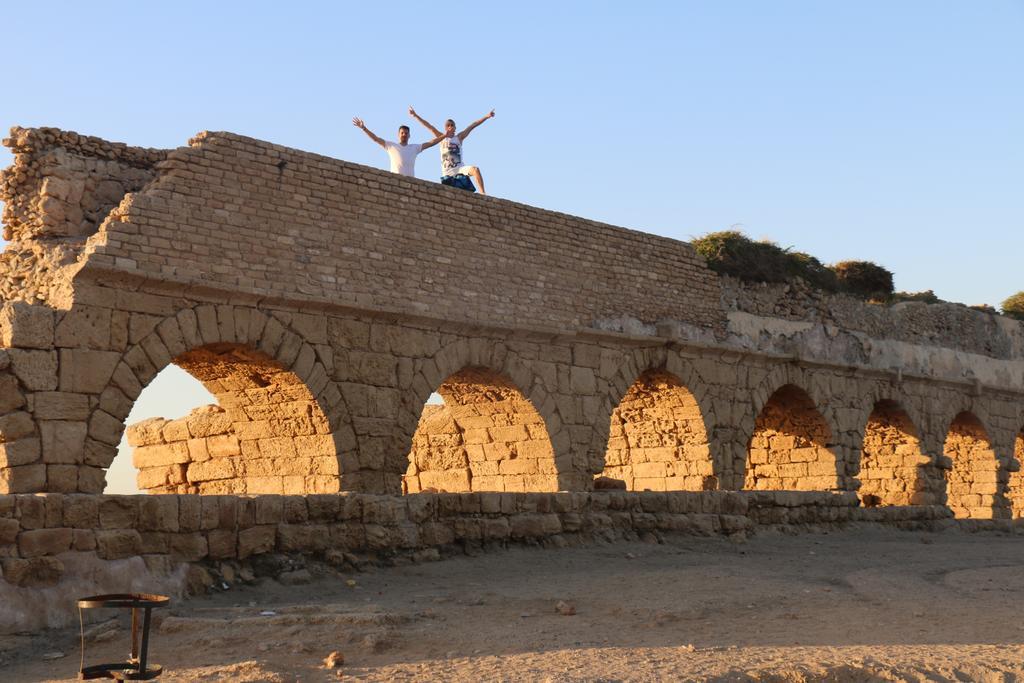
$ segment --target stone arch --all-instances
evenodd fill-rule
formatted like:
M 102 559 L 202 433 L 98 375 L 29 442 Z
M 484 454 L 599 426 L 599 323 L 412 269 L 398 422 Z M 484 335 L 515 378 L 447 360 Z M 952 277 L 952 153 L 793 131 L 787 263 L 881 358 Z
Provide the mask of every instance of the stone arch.
M 834 490 L 840 485 L 836 457 L 831 450 L 832 430 L 806 391 L 794 384 L 786 384 L 775 391 L 767 400 L 757 416 L 749 446 L 744 488 L 759 490 Z
M 757 428 L 757 422 L 765 407 L 778 390 L 787 385 L 794 385 L 809 398 L 828 430 L 830 440 L 840 433 L 830 411 L 826 409 L 818 410 L 817 406 L 827 406 L 830 396 L 826 376 L 808 370 L 796 363 L 790 362 L 774 365 L 764 373 L 754 387 L 736 400 L 734 415 L 738 412 L 741 416 L 735 428 L 732 459 L 727 472 L 724 468 L 720 476 L 725 488 L 744 488 L 749 466 L 749 454 L 751 439 Z M 830 441 L 829 448 L 834 451 L 839 485 L 842 489 L 847 483 L 845 460 L 834 442 Z M 724 482 L 727 476 L 732 483 Z
M 468 492 L 473 491 L 555 491 L 559 483 L 553 449 L 544 420 L 536 409 L 508 377 L 485 367 L 470 366 L 453 373 L 443 380 L 437 390 L 445 401 L 443 405 L 426 405 L 412 440 L 408 469 L 403 480 L 403 491 L 409 493 L 424 491 Z
M 859 496 L 864 506 L 930 505 L 938 503 L 940 486 L 933 482 L 932 459 L 923 453 L 919 433 L 907 410 L 899 402 L 889 399 L 876 401 L 865 423 L 859 477 L 860 481 Z
M 130 434 L 139 447 L 136 452 L 137 468 L 153 469 L 139 486 L 157 492 L 222 493 L 304 493 L 375 489 L 375 473 L 361 471 L 356 452 L 357 445 L 340 392 L 330 380 L 325 360 L 302 336 L 272 314 L 243 306 L 202 305 L 180 311 L 156 323 L 121 355 L 91 417 L 85 455 L 87 464 L 102 471 L 110 465 L 125 427 L 124 422 L 140 393 L 164 367 L 174 362 L 198 379 L 219 401 L 218 407 L 195 411 L 191 417 L 170 423 L 145 421 Z
M 612 412 L 609 423 L 609 435 L 604 465 L 597 487 L 619 482 L 628 490 L 711 490 L 717 488 L 707 432 L 702 412 L 694 396 L 676 375 L 663 368 L 652 368 L 640 373 Z
M 428 416 L 437 409 L 426 409 L 427 401 L 435 390 L 444 395 L 440 388 L 448 379 L 469 368 L 492 376 L 512 389 L 526 401 L 539 417 L 552 448 L 558 484 L 549 490 L 567 490 L 573 467 L 568 431 L 564 426 L 554 397 L 538 372 L 501 340 L 484 338 L 469 339 L 462 338 L 444 344 L 434 355 L 412 361 L 408 378 L 399 382 L 403 393 L 395 430 L 385 466 L 389 472 L 407 475 L 415 436 L 420 427 L 425 411 Z
M 944 445 L 943 454 L 950 462 L 950 468 L 946 471 L 947 505 L 957 518 L 980 519 L 1002 518 L 1008 516 L 1008 505 L 1000 486 L 1000 471 L 999 462 L 991 444 L 987 430 L 981 421 L 973 412 L 963 411 L 955 416 L 950 424 Z
M 676 352 L 663 346 L 637 349 L 624 353 L 618 362 L 615 373 L 609 378 L 603 378 L 603 394 L 599 396 L 598 406 L 588 417 L 592 422 L 592 439 L 588 451 L 588 473 L 590 478 L 601 475 L 606 465 L 606 455 L 611 435 L 611 422 L 613 413 L 620 405 L 639 378 L 647 371 L 661 371 L 674 376 L 690 395 L 695 402 L 704 422 L 704 429 L 708 437 L 714 474 L 717 478 L 722 467 L 716 444 L 710 436 L 714 429 L 706 421 L 711 412 L 711 400 L 705 385 L 691 363 Z

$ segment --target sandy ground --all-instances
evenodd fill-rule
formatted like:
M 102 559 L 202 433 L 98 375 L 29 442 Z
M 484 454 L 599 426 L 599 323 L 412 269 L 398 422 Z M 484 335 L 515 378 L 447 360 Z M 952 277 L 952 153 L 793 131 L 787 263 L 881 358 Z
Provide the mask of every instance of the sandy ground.
M 742 543 L 719 538 L 671 537 L 661 544 L 621 543 L 562 549 L 520 548 L 346 575 L 328 573 L 302 585 L 283 585 L 271 580 L 173 604 L 154 636 L 150 659 L 165 665 L 164 681 L 481 680 L 524 681 L 706 680 L 730 681 L 1024 681 L 1024 537 L 948 532 L 933 534 L 861 529 L 825 535 L 763 534 Z M 74 680 L 79 663 L 78 629 L 0 638 L 0 679 L 7 681 Z M 126 625 L 112 621 L 93 627 L 87 661 L 117 661 L 127 653 Z M 344 654 L 346 664 L 331 671 L 321 661 L 334 649 Z

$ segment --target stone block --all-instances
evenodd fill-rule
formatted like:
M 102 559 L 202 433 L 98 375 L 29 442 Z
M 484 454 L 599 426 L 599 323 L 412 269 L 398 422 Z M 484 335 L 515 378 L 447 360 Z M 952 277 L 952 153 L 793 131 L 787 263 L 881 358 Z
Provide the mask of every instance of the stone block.
M 145 496 L 141 498 L 139 505 L 139 519 L 138 528 L 142 531 L 168 531 L 175 532 L 179 531 L 178 510 L 178 498 L 174 496 Z
M 127 398 L 121 390 L 112 386 L 108 386 L 102 393 L 100 397 L 99 408 L 112 415 L 123 419 L 128 416 L 133 406 L 133 402 Z
M 167 466 L 153 467 L 139 469 L 137 477 L 137 486 L 141 491 L 164 492 L 169 488 L 172 492 L 176 486 L 187 483 L 186 465 L 180 464 L 175 464 Z
M 336 456 L 336 450 L 333 437 L 329 434 L 319 434 L 315 435 L 305 435 L 294 437 L 294 446 L 297 454 L 308 457 L 327 456 L 332 457 Z
M 114 352 L 74 349 L 60 349 L 59 387 L 61 391 L 99 394 L 106 388 L 120 359 L 120 354 Z
M 62 463 L 69 464 L 82 462 L 84 458 L 84 446 L 87 433 L 87 428 L 85 422 L 76 422 L 56 420 L 43 420 L 38 423 L 40 429 L 43 461 L 49 463 Z
M 277 524 L 284 521 L 284 516 L 283 497 L 278 495 L 266 495 L 255 498 L 254 502 L 255 524 L 259 525 L 270 524 Z
M 202 462 L 193 462 L 187 465 L 186 475 L 187 481 L 192 482 L 208 481 L 230 479 L 236 476 L 235 462 L 230 459 L 224 458 L 222 459 L 213 459 Z
M 101 530 L 96 532 L 97 555 L 102 559 L 112 560 L 135 556 L 142 552 L 142 539 L 140 533 L 134 529 L 115 529 L 113 530 Z
M 129 365 L 124 362 L 120 362 L 117 366 L 112 377 L 113 384 L 131 401 L 137 399 L 142 390 L 142 384 L 138 377 Z
M 29 464 L 37 461 L 41 455 L 40 439 L 36 437 L 30 437 L 8 442 L 0 442 L 0 468 L 10 467 Z
M 282 552 L 304 552 L 308 553 L 323 552 L 328 546 L 330 540 L 329 529 L 326 525 L 314 525 L 280 524 L 277 529 L 277 549 Z
M 277 526 L 269 523 L 268 525 L 256 526 L 239 531 L 238 536 L 238 548 L 237 555 L 238 559 L 245 559 L 251 556 L 270 552 L 275 548 Z
M 84 305 L 75 305 L 72 309 L 63 314 L 56 325 L 54 342 L 57 347 L 69 347 L 108 350 L 111 346 L 112 313 L 109 308 Z
M 134 447 L 160 444 L 164 443 L 163 436 L 163 427 L 168 421 L 161 417 L 154 417 L 129 425 L 125 430 L 127 437 L 128 444 Z
M 17 541 L 20 555 L 25 558 L 36 557 L 46 555 L 54 555 L 70 550 L 73 534 L 71 528 L 52 528 L 23 531 L 18 535 Z
M 99 500 L 96 496 L 88 495 L 70 495 L 65 498 L 63 509 L 63 526 L 78 529 L 93 529 L 99 525 Z
M 100 499 L 99 506 L 99 524 L 101 529 L 116 529 L 131 528 L 136 525 L 139 513 L 138 508 L 140 497 L 130 496 L 105 496 Z
M 131 457 L 136 468 L 164 467 L 175 464 L 187 464 L 190 460 L 187 443 L 182 442 L 178 443 L 136 447 Z
M 44 464 L 38 463 L 0 469 L 0 494 L 7 493 L 26 493 L 43 491 L 46 486 L 46 468 Z
M 207 537 L 208 556 L 212 559 L 230 559 L 237 556 L 237 549 L 238 533 L 232 529 L 213 529 L 208 532 Z
M 284 498 L 284 521 L 288 524 L 303 524 L 307 522 L 309 518 L 309 514 L 305 495 L 289 495 Z
M 201 529 L 201 497 L 196 495 L 180 495 L 178 498 L 179 530 L 184 532 L 197 531 Z
M 234 456 L 241 454 L 241 447 L 238 438 L 232 434 L 219 435 L 209 436 L 206 440 L 206 448 L 208 453 L 211 458 L 222 458 Z
M 9 413 L 25 405 L 26 401 L 24 396 L 21 391 L 16 377 L 11 374 L 5 373 L 0 375 L 0 415 Z
M 162 432 L 162 437 L 165 442 L 170 443 L 180 441 L 187 441 L 190 436 L 186 419 L 175 419 L 167 422 L 164 426 Z
M 5 518 L 0 519 L 0 546 L 12 544 L 15 542 L 17 535 L 21 529 L 21 525 L 17 519 Z
M 195 438 L 187 440 L 187 445 L 189 457 L 192 462 L 202 462 L 210 459 L 210 454 L 207 445 L 207 440 L 203 438 Z
M 14 441 L 35 434 L 35 424 L 32 417 L 29 413 L 22 411 L 15 412 L 0 416 L 0 441 L 7 442 Z
M 60 391 L 41 391 L 33 394 L 33 413 L 36 419 L 47 420 L 74 420 L 83 421 L 88 418 L 90 409 L 89 396 L 85 394 Z
M 391 387 L 397 385 L 397 358 L 389 354 L 376 353 L 359 351 L 353 351 L 348 354 L 349 362 L 344 379 L 376 386 L 384 386 Z
M 178 322 L 177 318 L 167 318 L 157 325 L 156 330 L 161 340 L 173 359 L 192 348 L 187 343 Z
M 44 556 L 26 559 L 20 558 L 6 558 L 0 559 L 0 564 L 3 570 L 3 577 L 8 583 L 27 588 L 41 588 L 55 585 L 64 574 L 65 568 L 62 562 L 54 557 Z
M 91 529 L 73 529 L 72 549 L 76 551 L 85 552 L 96 550 L 96 532 Z
M 170 550 L 173 557 L 177 559 L 192 562 L 197 561 L 206 556 L 208 551 L 207 539 L 201 532 L 193 532 L 191 533 L 181 533 L 171 534 L 170 539 Z
M 12 370 L 27 391 L 51 391 L 58 388 L 58 357 L 56 351 L 10 349 L 11 366 Z
M 0 345 L 7 348 L 20 348 L 51 349 L 54 344 L 54 311 L 47 306 L 30 304 L 17 301 L 4 303 L 0 310 Z
M 46 487 L 47 491 L 54 492 L 71 493 L 79 490 L 78 485 L 78 466 L 66 464 L 59 464 L 57 465 L 47 465 L 46 470 Z

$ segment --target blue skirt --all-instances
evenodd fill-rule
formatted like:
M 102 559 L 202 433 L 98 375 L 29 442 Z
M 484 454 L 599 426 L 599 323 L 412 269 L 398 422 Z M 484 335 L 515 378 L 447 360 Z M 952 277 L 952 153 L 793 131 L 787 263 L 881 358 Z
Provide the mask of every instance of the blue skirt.
M 441 178 L 441 183 L 444 185 L 475 192 L 475 187 L 471 179 L 467 176 L 463 174 L 459 174 L 452 176 L 445 176 Z

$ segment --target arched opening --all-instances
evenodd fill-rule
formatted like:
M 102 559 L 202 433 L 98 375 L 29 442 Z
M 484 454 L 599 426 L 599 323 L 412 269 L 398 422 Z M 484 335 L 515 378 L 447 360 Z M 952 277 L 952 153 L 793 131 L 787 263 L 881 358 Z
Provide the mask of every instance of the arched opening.
M 784 385 L 772 395 L 757 418 L 749 449 L 744 488 L 756 490 L 834 490 L 838 485 L 836 458 L 830 450 L 831 430 L 811 399 L 803 390 L 794 385 Z
M 938 502 L 927 468 L 931 459 L 922 453 L 918 433 L 907 413 L 895 401 L 883 400 L 876 403 L 866 425 L 861 455 L 859 496 L 864 506 L 930 505 Z
M 978 418 L 969 412 L 960 412 L 951 424 L 944 446 L 944 455 L 952 461 L 952 468 L 946 471 L 947 504 L 956 518 L 987 519 L 1000 516 L 997 503 L 998 489 L 998 463 L 986 430 Z
M 341 490 L 339 460 L 327 418 L 303 381 L 279 362 L 245 344 L 221 343 L 202 346 L 177 356 L 172 362 L 195 378 L 218 400 L 216 405 L 201 406 L 180 419 L 151 418 L 126 427 L 127 442 L 134 448 L 132 458 L 138 473 L 138 489 L 151 493 L 247 494 L 275 493 L 280 494 L 330 493 Z
M 1018 468 L 1018 471 L 1011 474 L 1008 488 L 1011 508 L 1011 514 L 1013 518 L 1024 518 L 1024 471 Z M 1019 468 L 1024 468 L 1024 428 L 1018 433 L 1015 440 L 1014 457 Z
M 467 367 L 448 377 L 437 390 L 444 403 L 426 405 L 413 438 L 408 469 L 403 479 L 403 493 L 416 493 L 424 491 L 464 492 L 475 491 L 558 491 L 558 480 L 553 450 L 543 418 L 517 387 L 505 376 L 486 368 Z
M 627 392 L 611 416 L 604 468 L 596 483 L 598 488 L 624 488 L 628 490 L 684 490 L 697 491 L 717 488 L 704 420 L 696 400 L 675 375 L 663 370 L 648 370 L 640 375 Z
M 177 366 L 172 364 L 163 369 L 136 399 L 125 422 L 130 426 L 158 416 L 169 419 L 184 417 L 192 411 L 216 402 L 216 397 L 206 390 L 199 381 Z M 132 431 L 129 426 L 122 435 L 116 455 L 106 471 L 106 485 L 103 493 L 127 495 L 141 493 L 144 489 L 139 489 L 139 471 L 133 464 L 133 445 L 129 443 L 129 435 Z

